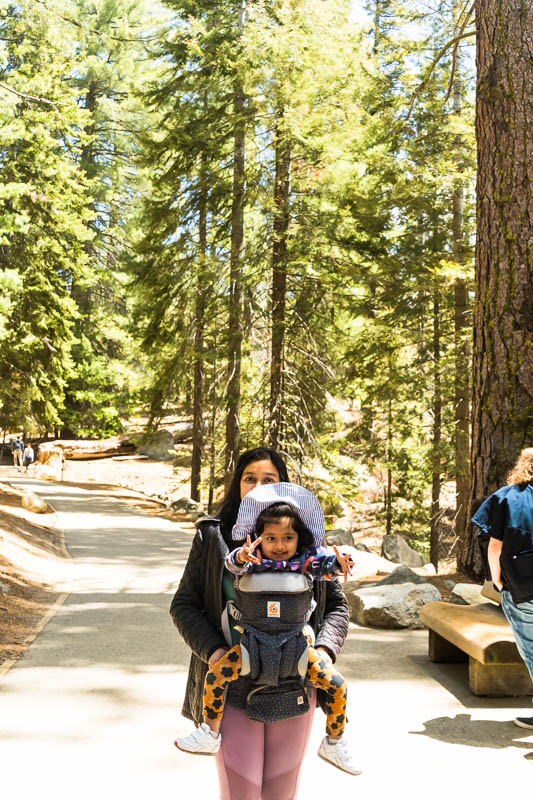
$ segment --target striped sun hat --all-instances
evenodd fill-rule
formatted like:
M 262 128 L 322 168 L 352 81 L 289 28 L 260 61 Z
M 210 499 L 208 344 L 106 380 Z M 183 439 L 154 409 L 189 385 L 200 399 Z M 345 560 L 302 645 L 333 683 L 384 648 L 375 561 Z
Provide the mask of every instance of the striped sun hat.
M 323 512 L 317 498 L 311 492 L 299 485 L 286 482 L 259 486 L 246 494 L 241 503 L 238 514 L 237 520 L 232 530 L 232 539 L 238 541 L 242 541 L 255 530 L 257 517 L 264 509 L 276 503 L 284 502 L 294 507 L 297 511 L 300 518 L 312 534 L 315 546 L 320 546 L 323 542 L 325 531 L 325 524 Z

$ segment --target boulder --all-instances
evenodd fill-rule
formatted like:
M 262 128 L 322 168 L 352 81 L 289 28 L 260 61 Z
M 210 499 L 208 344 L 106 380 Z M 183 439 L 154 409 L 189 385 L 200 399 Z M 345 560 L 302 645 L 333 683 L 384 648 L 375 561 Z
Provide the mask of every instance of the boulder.
M 62 461 L 57 461 L 51 464 L 41 464 L 39 461 L 34 464 L 33 476 L 39 480 L 51 480 L 60 481 L 62 476 Z
M 419 567 L 425 564 L 424 557 L 408 545 L 408 543 L 398 534 L 386 534 L 383 539 L 382 548 L 382 556 L 391 561 L 413 567 Z
M 175 499 L 171 499 L 168 505 L 172 510 L 183 513 L 188 519 L 195 520 L 205 515 L 206 512 L 201 503 L 186 497 L 179 497 Z
M 140 441 L 138 448 L 140 453 L 147 456 L 152 459 L 157 460 L 171 460 L 175 455 L 174 444 L 174 440 L 171 432 L 165 429 L 161 429 L 152 434 L 144 435 Z
M 481 592 L 483 587 L 481 585 L 465 583 L 457 583 L 454 587 L 450 595 L 450 602 L 455 604 L 464 605 L 474 605 L 483 602 L 484 598 Z
M 418 567 L 410 567 L 414 572 L 420 575 L 436 575 L 436 569 L 433 564 L 428 562 L 423 565 L 424 566 Z
M 395 569 L 386 577 L 379 581 L 378 586 L 387 585 L 394 585 L 407 583 L 420 584 L 427 583 L 426 578 L 418 574 L 407 566 L 405 565 L 400 565 Z
M 419 618 L 419 609 L 427 603 L 442 599 L 437 588 L 427 583 L 418 586 L 413 583 L 394 585 L 379 585 L 355 590 L 347 596 L 352 621 L 365 625 L 383 628 L 424 628 L 423 624 Z
M 44 513 L 48 511 L 48 504 L 41 498 L 36 494 L 32 492 L 23 493 L 21 502 L 23 507 L 27 510 L 37 513 Z
M 0 582 L 0 592 L 3 593 L 8 593 L 10 592 L 10 588 L 7 584 Z
M 391 573 L 398 565 L 374 553 L 370 552 L 362 551 L 354 546 L 347 545 L 342 547 L 343 552 L 349 552 L 352 556 L 354 563 L 353 578 L 363 578 L 372 575 L 381 574 L 386 575 Z
M 351 532 L 340 529 L 336 529 L 334 530 L 329 530 L 325 532 L 325 540 L 327 544 L 331 546 L 336 545 L 347 545 L 354 546 L 353 537 Z
M 356 549 L 360 551 L 370 553 L 372 552 L 370 548 L 365 544 L 361 542 L 356 542 L 354 545 L 355 549 Z

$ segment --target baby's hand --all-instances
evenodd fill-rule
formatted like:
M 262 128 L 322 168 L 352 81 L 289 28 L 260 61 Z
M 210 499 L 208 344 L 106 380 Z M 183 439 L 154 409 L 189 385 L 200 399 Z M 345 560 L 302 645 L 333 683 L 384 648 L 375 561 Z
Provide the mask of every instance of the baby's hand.
M 335 545 L 333 547 L 340 569 L 344 575 L 344 580 L 346 583 L 348 575 L 352 575 L 352 569 L 354 565 L 351 554 L 345 554 L 341 553 Z
M 261 537 L 257 538 L 252 544 L 249 536 L 247 536 L 246 544 L 241 547 L 237 552 L 235 557 L 238 564 L 250 563 L 257 564 L 262 564 L 262 555 L 259 550 L 255 556 L 254 554 L 254 550 L 262 541 Z

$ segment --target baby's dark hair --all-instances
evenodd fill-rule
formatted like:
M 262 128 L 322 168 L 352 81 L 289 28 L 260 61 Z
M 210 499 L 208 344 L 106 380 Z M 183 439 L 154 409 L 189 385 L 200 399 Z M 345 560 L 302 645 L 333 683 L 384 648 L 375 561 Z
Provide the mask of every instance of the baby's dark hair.
M 292 528 L 298 535 L 298 548 L 300 551 L 313 546 L 314 542 L 313 536 L 299 516 L 296 509 L 292 505 L 283 502 L 279 502 L 271 505 L 261 511 L 256 520 L 255 535 L 259 536 L 263 533 L 266 522 L 278 523 L 281 518 L 287 517 L 291 519 Z

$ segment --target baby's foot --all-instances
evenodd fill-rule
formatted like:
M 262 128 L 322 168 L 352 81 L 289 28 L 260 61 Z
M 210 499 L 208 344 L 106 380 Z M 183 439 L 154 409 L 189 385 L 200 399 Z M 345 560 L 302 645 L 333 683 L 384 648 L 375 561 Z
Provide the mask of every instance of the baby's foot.
M 325 736 L 319 747 L 318 753 L 319 757 L 331 763 L 338 768 L 355 775 L 361 774 L 361 770 L 356 767 L 354 763 L 345 738 L 341 736 L 333 745 L 328 736 Z
M 190 753 L 197 754 L 216 755 L 219 750 L 222 738 L 220 733 L 215 735 L 204 721 L 193 733 L 188 736 L 176 739 L 174 743 L 177 748 Z

